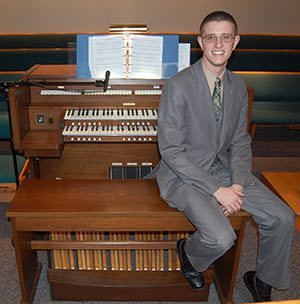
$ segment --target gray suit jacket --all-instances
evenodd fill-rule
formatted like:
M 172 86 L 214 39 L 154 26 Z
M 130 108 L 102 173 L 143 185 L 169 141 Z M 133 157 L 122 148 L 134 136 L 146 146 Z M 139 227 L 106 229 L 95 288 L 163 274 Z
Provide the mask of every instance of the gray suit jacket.
M 182 71 L 165 83 L 158 113 L 158 143 L 161 156 L 161 161 L 153 171 L 153 175 L 156 175 L 161 196 L 165 201 L 181 210 L 184 208 L 186 186 L 191 187 L 206 195 L 211 195 L 221 186 L 218 181 L 209 171 L 217 156 L 223 166 L 230 171 L 232 182 L 246 186 L 254 181 L 251 171 L 251 160 L 250 137 L 246 131 L 247 119 L 247 91 L 243 80 L 226 69 L 223 85 L 223 99 L 222 124 L 219 133 L 217 128 L 214 110 L 208 84 L 202 68 L 201 59 L 192 66 Z

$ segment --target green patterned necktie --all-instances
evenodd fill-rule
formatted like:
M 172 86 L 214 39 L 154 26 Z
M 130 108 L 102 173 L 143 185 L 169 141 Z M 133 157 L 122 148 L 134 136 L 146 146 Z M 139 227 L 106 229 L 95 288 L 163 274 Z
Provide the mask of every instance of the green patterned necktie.
M 214 83 L 214 88 L 212 97 L 212 101 L 214 105 L 215 111 L 216 114 L 218 115 L 221 109 L 221 82 L 220 78 L 217 77 Z

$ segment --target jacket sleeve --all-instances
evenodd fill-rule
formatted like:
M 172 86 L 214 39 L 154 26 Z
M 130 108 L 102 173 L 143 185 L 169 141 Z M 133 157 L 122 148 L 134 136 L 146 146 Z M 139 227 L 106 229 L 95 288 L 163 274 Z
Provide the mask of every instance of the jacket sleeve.
M 248 100 L 248 96 L 245 84 L 242 89 L 239 97 L 242 103 L 238 123 L 233 136 L 232 139 L 229 150 L 230 162 L 230 169 L 232 177 L 232 183 L 235 184 L 245 185 L 248 178 L 251 172 L 252 163 L 251 146 L 251 139 L 247 131 L 247 118 Z
M 184 95 L 177 82 L 173 80 L 169 80 L 164 86 L 164 88 L 160 103 L 158 115 L 158 143 L 160 152 L 162 159 L 167 165 L 182 181 L 195 189 L 206 193 L 213 194 L 219 187 L 217 181 L 205 170 L 191 159 L 186 152 L 185 138 L 186 126 L 186 101 Z

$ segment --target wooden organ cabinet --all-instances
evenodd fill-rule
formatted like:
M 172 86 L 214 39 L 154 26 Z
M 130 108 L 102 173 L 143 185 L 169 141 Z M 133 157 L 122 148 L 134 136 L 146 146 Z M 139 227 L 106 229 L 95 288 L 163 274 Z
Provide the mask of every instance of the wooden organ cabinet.
M 159 160 L 156 142 L 156 118 L 163 80 L 111 80 L 105 93 L 102 87 L 96 87 L 92 81 L 81 82 L 75 79 L 75 66 L 35 66 L 27 76 L 27 81 L 32 85 L 16 87 L 10 91 L 15 148 L 23 151 L 30 160 L 32 177 L 36 178 L 81 179 L 111 178 L 115 171 L 116 177 L 126 176 L 133 177 L 146 174 Z
M 7 212 L 11 220 L 23 303 L 32 303 L 40 269 L 35 250 L 47 250 L 49 263 L 48 276 L 52 298 L 56 300 L 190 301 L 207 301 L 210 284 L 214 278 L 215 285 L 222 303 L 232 303 L 232 299 L 247 213 L 243 212 L 229 218 L 238 236 L 235 246 L 222 258 L 217 261 L 204 275 L 206 284 L 204 290 L 194 291 L 180 273 L 180 267 L 176 252 L 176 240 L 193 233 L 194 227 L 179 211 L 166 205 L 160 198 L 155 180 L 141 180 L 159 160 L 156 136 L 157 113 L 163 80 L 110 80 L 106 92 L 91 81 L 80 81 L 75 78 L 75 66 L 42 66 L 33 66 L 22 82 L 9 90 L 15 148 L 24 152 L 30 161 L 31 179 L 22 184 Z M 43 233 L 43 239 L 37 238 L 35 232 Z

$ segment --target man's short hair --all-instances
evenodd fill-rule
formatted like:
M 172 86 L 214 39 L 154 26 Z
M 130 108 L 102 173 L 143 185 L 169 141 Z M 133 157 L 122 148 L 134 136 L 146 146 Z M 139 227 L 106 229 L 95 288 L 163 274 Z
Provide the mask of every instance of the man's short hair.
M 235 34 L 237 34 L 238 28 L 237 24 L 235 20 L 232 15 L 224 11 L 214 11 L 206 16 L 203 20 L 200 26 L 200 36 L 203 32 L 203 29 L 206 23 L 214 21 L 220 22 L 221 21 L 228 21 L 232 23 L 233 23 L 235 32 Z

